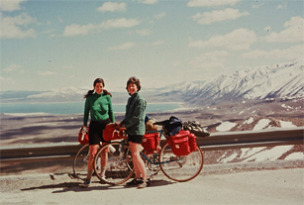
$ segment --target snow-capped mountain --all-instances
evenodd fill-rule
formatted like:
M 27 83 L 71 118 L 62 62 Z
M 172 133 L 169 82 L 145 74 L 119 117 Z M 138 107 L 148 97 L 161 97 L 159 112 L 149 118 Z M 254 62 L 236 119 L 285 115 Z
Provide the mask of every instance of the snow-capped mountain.
M 255 68 L 243 71 L 238 71 L 230 75 L 222 75 L 217 78 L 210 81 L 195 82 L 186 85 L 183 89 L 177 88 L 165 93 L 162 93 L 161 96 L 166 96 L 179 95 L 187 103 L 203 105 L 229 101 L 235 101 L 245 99 L 262 99 L 271 98 L 294 97 L 304 97 L 304 64 L 294 63 L 280 66 Z
M 29 102 L 32 103 L 32 102 L 37 103 L 42 103 L 49 102 L 47 103 L 62 102 L 80 102 L 84 101 L 84 96 L 87 92 L 89 90 L 85 88 L 69 87 L 65 87 L 65 88 L 49 90 L 50 91 L 8 91 L 0 92 L 0 98 L 3 103 Z M 113 96 L 115 104 L 116 103 L 125 103 L 127 100 L 128 96 L 126 92 L 121 93 L 115 92 L 111 92 Z
M 242 71 L 238 71 L 229 75 L 222 75 L 217 78 L 206 81 L 199 81 L 188 83 L 180 83 L 160 88 L 141 90 L 142 94 L 148 102 L 184 102 L 193 105 L 210 105 L 228 101 L 233 102 L 245 99 L 261 99 L 272 98 L 295 97 L 304 97 L 304 64 L 302 60 L 298 62 L 282 65 L 260 67 Z M 19 91 L 14 92 L 10 91 L 0 92 L 0 98 L 2 102 L 56 102 L 83 101 L 83 96 L 87 91 L 87 89 L 70 87 L 72 88 L 65 88 L 48 91 L 29 91 L 25 92 Z M 128 96 L 126 92 L 112 92 L 113 96 L 112 101 L 115 103 L 126 103 Z
M 86 92 L 87 90 L 78 88 L 68 87 L 69 88 L 60 89 L 56 89 L 46 92 L 42 92 L 37 94 L 31 95 L 29 95 L 25 98 L 33 100 L 46 99 L 50 100 L 53 99 L 58 99 L 60 98 L 62 100 L 67 99 L 72 100 L 70 99 L 80 100 Z

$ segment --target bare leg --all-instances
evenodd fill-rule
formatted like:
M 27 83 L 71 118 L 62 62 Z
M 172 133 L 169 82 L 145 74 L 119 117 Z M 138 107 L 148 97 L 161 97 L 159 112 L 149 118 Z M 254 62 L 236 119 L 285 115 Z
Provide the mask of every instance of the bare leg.
M 90 180 L 92 176 L 93 170 L 93 166 L 94 158 L 99 148 L 99 145 L 90 145 L 89 148 L 89 158 L 87 166 L 87 179 L 89 179 Z
M 100 160 L 101 158 L 101 173 L 100 173 L 102 177 L 105 177 L 105 173 L 108 160 L 108 148 L 104 149 L 101 153 Z
M 132 155 L 133 162 L 135 174 L 136 178 L 142 177 L 144 181 L 145 179 L 146 181 L 146 171 L 144 162 L 141 157 L 140 154 L 143 148 L 142 148 L 141 144 L 130 142 L 129 141 L 130 148 Z

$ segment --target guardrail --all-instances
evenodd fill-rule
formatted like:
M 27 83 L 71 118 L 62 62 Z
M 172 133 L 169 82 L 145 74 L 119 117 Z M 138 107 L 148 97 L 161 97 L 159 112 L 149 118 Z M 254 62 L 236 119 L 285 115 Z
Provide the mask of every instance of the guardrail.
M 246 131 L 234 132 L 216 133 L 212 133 L 209 137 L 201 138 L 197 138 L 197 142 L 200 147 L 204 150 L 227 149 L 232 148 L 247 147 L 266 146 L 270 146 L 292 144 L 304 144 L 304 127 L 297 127 L 299 128 L 287 129 L 277 128 L 259 131 Z M 75 143 L 65 143 L 61 144 L 41 145 L 37 145 L 22 147 L 0 147 L 0 157 L 1 161 L 12 161 L 20 159 L 27 160 L 25 159 L 36 160 L 49 160 L 63 158 L 72 158 L 76 154 L 78 150 L 82 145 Z

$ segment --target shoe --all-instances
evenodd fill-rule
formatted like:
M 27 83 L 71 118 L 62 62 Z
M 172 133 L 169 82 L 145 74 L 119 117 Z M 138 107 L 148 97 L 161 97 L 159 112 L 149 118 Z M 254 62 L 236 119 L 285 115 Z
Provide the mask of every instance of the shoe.
M 101 179 L 100 183 L 102 184 L 106 184 L 106 180 L 105 176 L 102 176 Z
M 133 186 L 138 185 L 144 182 L 143 181 L 141 178 L 134 178 L 133 180 L 125 184 L 128 186 Z
M 138 190 L 139 189 L 144 188 L 148 186 L 148 181 L 142 181 L 142 183 L 137 185 Z
M 84 183 L 78 185 L 81 187 L 86 188 L 90 186 L 91 181 L 88 179 L 87 178 L 84 182 Z

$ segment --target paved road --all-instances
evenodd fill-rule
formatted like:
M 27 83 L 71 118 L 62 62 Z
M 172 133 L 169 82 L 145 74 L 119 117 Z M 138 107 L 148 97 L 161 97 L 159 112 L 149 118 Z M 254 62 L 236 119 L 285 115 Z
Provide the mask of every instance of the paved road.
M 79 180 L 70 178 L 67 174 L 44 174 L 9 176 L 0 176 L 1 188 L 1 193 L 0 204 L 50 204 L 54 205 L 59 204 L 110 204 L 112 205 L 121 204 L 125 205 L 130 204 L 172 204 L 176 205 L 181 204 L 264 204 L 296 204 L 303 205 L 304 199 L 304 186 L 303 182 L 304 172 L 304 168 L 294 168 L 292 169 L 265 170 L 223 174 L 204 174 L 189 182 L 181 183 L 172 182 L 161 176 L 155 178 L 150 187 L 144 189 L 130 188 L 119 186 L 114 187 L 94 182 L 91 187 L 85 189 L 78 187 Z

